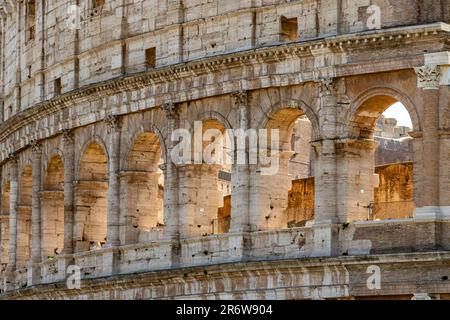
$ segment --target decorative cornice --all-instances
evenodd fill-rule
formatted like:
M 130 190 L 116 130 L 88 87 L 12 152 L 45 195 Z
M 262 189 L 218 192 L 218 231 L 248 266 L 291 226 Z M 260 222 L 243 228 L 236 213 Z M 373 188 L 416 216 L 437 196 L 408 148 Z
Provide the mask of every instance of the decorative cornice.
M 440 67 L 438 66 L 421 66 L 423 67 L 418 67 L 414 68 L 416 72 L 417 76 L 418 83 L 417 84 L 418 88 L 422 88 L 425 90 L 434 90 L 439 89 L 440 83 L 441 74 Z
M 161 106 L 165 113 L 167 119 L 174 119 L 178 117 L 179 115 L 180 108 L 178 104 L 170 102 L 169 102 L 161 105 Z

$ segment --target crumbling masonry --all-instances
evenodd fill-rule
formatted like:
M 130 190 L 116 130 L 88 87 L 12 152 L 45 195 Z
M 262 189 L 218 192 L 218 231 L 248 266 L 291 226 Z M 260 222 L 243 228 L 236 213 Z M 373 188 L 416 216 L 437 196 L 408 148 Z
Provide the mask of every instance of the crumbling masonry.
M 1 168 L 0 263 L 0 299 L 170 299 L 174 298 L 295 299 L 450 298 L 450 81 L 450 0 L 225 0 L 80 0 L 1 0 L 0 5 L 0 51 L 0 162 Z M 261 176 L 261 164 L 223 166 L 205 163 L 180 165 L 171 162 L 172 134 L 178 127 L 194 131 L 194 121 L 202 121 L 204 129 L 280 129 L 280 168 L 276 176 Z M 373 137 L 379 116 L 395 102 L 402 102 L 412 118 L 412 164 L 375 173 L 374 154 L 377 144 Z M 377 188 L 390 184 L 384 177 L 412 172 L 411 213 L 389 218 L 389 210 L 375 216 L 371 210 Z M 305 211 L 297 217 L 289 208 L 292 194 L 313 188 L 314 201 L 304 205 Z M 66 285 L 71 264 L 81 268 L 81 287 L 73 290 Z M 367 286 L 368 268 L 375 265 L 380 269 L 380 288 Z M 308 179 L 303 187 L 293 179 Z

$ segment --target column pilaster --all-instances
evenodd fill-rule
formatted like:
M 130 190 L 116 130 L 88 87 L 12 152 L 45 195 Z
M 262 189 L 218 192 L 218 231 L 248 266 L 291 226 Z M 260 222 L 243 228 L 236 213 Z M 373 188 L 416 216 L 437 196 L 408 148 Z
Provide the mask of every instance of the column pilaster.
M 414 218 L 419 219 L 437 218 L 441 216 L 441 212 L 439 204 L 439 187 L 440 171 L 439 157 L 440 151 L 439 138 L 439 104 L 441 71 L 439 66 L 433 65 L 427 65 L 415 69 L 417 76 L 417 85 L 421 93 L 421 99 L 423 113 L 422 118 L 422 133 L 421 137 L 422 147 L 422 154 L 427 156 L 422 158 L 419 164 L 422 175 L 420 176 L 422 190 L 417 190 L 415 194 L 416 209 L 414 213 Z
M 329 223 L 339 223 L 337 203 L 337 170 L 336 147 L 335 141 L 336 135 L 336 113 L 337 103 L 336 80 L 332 78 L 321 79 L 319 83 L 320 122 L 322 129 L 322 139 L 313 144 L 318 158 L 316 162 L 315 175 L 316 182 L 315 185 L 315 218 L 314 220 L 316 224 Z
M 165 113 L 167 121 L 166 157 L 165 158 L 166 163 L 161 168 L 164 173 L 164 223 L 165 227 L 164 232 L 164 237 L 167 239 L 178 240 L 180 236 L 180 218 L 178 208 L 178 191 L 179 187 L 178 176 L 178 170 L 171 156 L 174 145 L 172 139 L 172 134 L 178 125 L 179 119 L 179 105 L 174 103 L 168 103 L 162 104 L 162 108 Z
M 231 97 L 238 111 L 238 119 L 240 132 L 235 139 L 235 147 L 234 162 L 232 166 L 231 182 L 232 186 L 231 195 L 231 221 L 230 232 L 246 232 L 251 231 L 250 220 L 250 175 L 249 152 L 248 139 L 245 132 L 249 129 L 249 106 L 251 99 L 251 94 L 247 91 L 239 91 L 233 93 Z M 245 139 L 240 142 L 239 139 Z
M 41 185 L 41 164 L 42 152 L 40 143 L 36 141 L 32 141 L 32 240 L 31 251 L 30 266 L 28 272 L 28 283 L 31 285 L 38 284 L 40 277 L 40 269 L 38 264 L 42 262 L 42 239 L 41 224 L 42 220 L 41 213 L 41 201 L 40 197 Z
M 64 245 L 63 254 L 73 254 L 73 236 L 74 206 L 74 191 L 75 169 L 75 152 L 74 135 L 71 130 L 63 130 L 63 137 L 64 171 Z
M 116 246 L 120 245 L 119 218 L 120 220 L 120 151 L 121 133 L 120 118 L 115 115 L 109 115 L 105 120 L 108 126 L 109 140 L 109 170 L 108 201 L 108 221 L 107 240 L 108 246 Z
M 16 267 L 17 259 L 16 260 L 17 254 L 17 215 L 18 193 L 18 157 L 14 154 L 9 155 L 10 171 L 10 203 L 9 226 L 9 240 L 8 261 L 8 265 L 7 270 L 11 272 L 15 271 Z

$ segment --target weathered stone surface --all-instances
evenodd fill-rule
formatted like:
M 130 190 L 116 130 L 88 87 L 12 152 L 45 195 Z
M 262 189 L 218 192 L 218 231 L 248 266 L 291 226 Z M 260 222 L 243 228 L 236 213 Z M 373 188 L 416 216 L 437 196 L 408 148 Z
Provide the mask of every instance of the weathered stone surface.
M 205 1 L 186 0 L 80 1 L 79 16 L 68 14 L 70 1 L 1 1 L 0 129 L 1 198 L 0 233 L 0 298 L 140 299 L 177 298 L 359 299 L 376 297 L 448 299 L 450 292 L 444 273 L 449 269 L 450 231 L 450 55 L 448 51 L 450 28 L 450 0 L 428 1 L 409 0 Z M 194 132 L 259 129 L 279 129 L 279 146 L 269 150 L 279 156 L 279 169 L 272 175 L 261 174 L 268 167 L 261 162 L 244 164 L 174 163 L 171 158 L 176 143 L 170 137 L 181 128 Z M 375 169 L 377 122 L 384 110 L 400 101 L 409 112 L 413 126 L 408 143 L 413 169 Z M 392 220 L 367 221 L 370 205 L 377 200 L 414 202 L 415 211 L 404 209 Z M 299 192 L 297 179 L 310 178 L 304 189 L 315 196 L 304 207 L 314 206 L 314 214 L 291 219 L 289 193 Z M 66 284 L 71 264 L 81 268 L 82 289 L 70 290 Z M 380 267 L 382 286 L 374 291 L 367 287 L 368 266 Z M 402 153 L 377 156 L 390 161 L 404 160 Z M 240 145 L 238 151 L 249 157 L 254 150 Z M 386 212 L 374 215 L 383 220 L 392 217 Z M 192 139 L 205 152 L 205 142 Z M 397 132 L 391 125 L 390 137 Z M 295 223 L 308 220 L 302 227 Z M 231 176 L 224 180 L 223 171 Z

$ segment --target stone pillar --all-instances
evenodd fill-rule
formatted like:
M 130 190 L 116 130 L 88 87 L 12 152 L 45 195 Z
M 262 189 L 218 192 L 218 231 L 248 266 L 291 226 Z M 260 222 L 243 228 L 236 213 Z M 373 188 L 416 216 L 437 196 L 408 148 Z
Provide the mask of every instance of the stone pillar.
M 161 173 L 157 172 L 129 171 L 123 171 L 120 176 L 121 180 L 120 184 L 121 190 L 121 214 L 120 221 L 121 231 L 120 240 L 122 245 L 136 243 L 138 243 L 146 233 L 155 231 L 155 227 L 163 222 L 162 217 L 162 209 L 163 201 L 159 197 L 159 187 L 158 183 Z
M 329 256 L 336 255 L 338 251 L 338 228 L 337 223 L 339 223 L 337 189 L 338 177 L 336 151 L 336 133 L 337 107 L 338 101 L 337 96 L 336 79 L 330 78 L 326 78 L 319 81 L 319 121 L 322 131 L 322 139 L 312 143 L 315 149 L 317 161 L 315 161 L 315 214 L 313 228 L 313 232 L 314 242 L 312 256 Z
M 425 66 L 416 69 L 418 80 L 418 87 L 422 90 L 421 94 L 423 115 L 422 116 L 422 139 L 421 137 L 422 154 L 427 156 L 422 158 L 420 168 L 422 181 L 420 184 L 422 190 L 415 189 L 415 200 L 417 208 L 414 213 L 414 218 L 435 218 L 441 215 L 439 204 L 439 156 L 440 152 L 439 139 L 439 99 L 440 77 L 440 70 L 438 66 Z
M 172 139 L 172 134 L 178 124 L 179 116 L 179 105 L 172 103 L 167 103 L 161 106 L 166 114 L 167 124 L 166 155 L 165 159 L 166 163 L 161 168 L 164 174 L 164 223 L 165 227 L 164 232 L 165 239 L 178 240 L 180 235 L 180 214 L 178 210 L 178 172 L 176 164 L 172 160 L 171 155 L 174 145 Z
M 69 130 L 64 130 L 63 133 L 64 172 L 64 245 L 63 254 L 73 254 L 73 236 L 74 206 L 74 191 L 75 169 L 75 150 L 73 133 Z
M 250 166 L 251 179 L 250 184 L 251 188 L 250 195 L 250 205 L 251 205 L 249 222 L 251 227 L 250 231 L 259 231 L 273 229 L 287 228 L 287 216 L 286 212 L 288 205 L 288 199 L 289 191 L 292 186 L 292 178 L 289 173 L 289 162 L 295 152 L 291 151 L 287 151 L 271 150 L 272 155 L 278 157 L 278 167 L 275 172 L 265 175 L 262 169 L 262 164 Z
M 8 271 L 12 272 L 16 269 L 17 243 L 17 215 L 18 193 L 18 160 L 16 155 L 12 154 L 9 158 L 10 164 L 10 202 L 9 225 L 9 229 L 8 268 L 7 266 Z
M 374 200 L 374 188 L 378 187 L 379 183 L 379 179 L 374 170 L 374 154 L 378 144 L 377 142 L 371 139 L 343 139 L 336 141 L 336 152 L 338 167 L 337 173 L 339 187 L 337 191 L 338 207 L 338 216 L 340 221 L 349 222 L 360 221 L 364 221 L 372 218 L 371 213 L 372 204 Z
M 41 214 L 41 202 L 40 198 L 41 186 L 41 161 L 42 155 L 41 146 L 37 141 L 33 141 L 32 146 L 32 238 L 31 253 L 30 266 L 28 274 L 28 283 L 31 285 L 38 283 L 40 276 L 40 268 L 36 265 L 42 262 L 42 242 L 41 223 L 42 219 Z
M 115 115 L 110 115 L 105 120 L 108 126 L 109 138 L 109 144 L 108 148 L 109 152 L 109 169 L 108 202 L 108 219 L 107 242 L 108 246 L 116 246 L 120 245 L 120 234 L 119 230 L 120 226 L 119 224 L 120 216 L 120 145 L 121 141 L 120 118 Z
M 41 203 L 40 199 L 41 183 L 41 159 L 42 155 L 41 146 L 38 142 L 34 142 L 32 148 L 32 244 L 31 263 L 40 263 L 42 258 L 41 251 Z
M 183 238 L 196 236 L 200 236 L 212 233 L 213 222 L 217 222 L 217 215 L 219 202 L 218 181 L 218 174 L 221 166 L 213 164 L 187 164 L 178 166 L 179 186 L 179 206 L 180 236 Z
M 339 223 L 337 203 L 337 165 L 335 140 L 336 136 L 336 121 L 337 95 L 335 85 L 335 79 L 322 79 L 319 85 L 319 98 L 320 108 L 319 119 L 322 129 L 322 140 L 314 143 L 315 150 L 317 157 L 315 172 L 315 218 L 314 220 L 316 224 L 329 223 Z
M 231 180 L 232 189 L 231 192 L 231 221 L 230 232 L 246 232 L 250 231 L 250 175 L 249 152 L 248 140 L 246 137 L 244 145 L 241 145 L 237 138 L 235 145 L 234 162 L 232 167 Z M 241 132 L 240 139 L 247 136 L 243 134 L 249 129 L 249 105 L 251 97 L 249 91 L 240 91 L 232 94 L 233 101 L 239 112 L 238 116 L 239 126 Z

